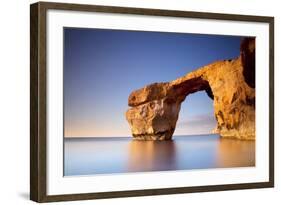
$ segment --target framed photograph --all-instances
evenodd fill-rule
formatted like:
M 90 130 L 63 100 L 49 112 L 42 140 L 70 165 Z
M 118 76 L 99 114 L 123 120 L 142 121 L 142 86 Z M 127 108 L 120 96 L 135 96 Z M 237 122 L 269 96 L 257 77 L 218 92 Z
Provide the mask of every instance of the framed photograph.
M 40 2 L 31 5 L 30 32 L 31 93 L 30 178 L 30 199 L 39 202 L 44 202 L 138 196 L 227 190 L 274 187 L 274 17 L 164 10 Z

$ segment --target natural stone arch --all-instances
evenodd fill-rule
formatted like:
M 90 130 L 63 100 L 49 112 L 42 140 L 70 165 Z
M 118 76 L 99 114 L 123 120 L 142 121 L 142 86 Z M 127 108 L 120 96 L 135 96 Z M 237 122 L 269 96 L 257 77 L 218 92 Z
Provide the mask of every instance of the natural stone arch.
M 241 50 L 241 55 L 236 59 L 230 60 L 218 61 L 203 67 L 173 81 L 164 83 L 155 83 L 144 87 L 131 93 L 129 97 L 128 103 L 131 107 L 126 113 L 126 118 L 130 125 L 133 137 L 139 140 L 167 140 L 171 139 L 175 129 L 182 101 L 190 94 L 199 91 L 205 90 L 209 96 L 214 100 L 214 112 L 217 122 L 217 126 L 214 131 L 218 133 L 223 137 L 229 137 L 241 139 L 255 139 L 255 90 L 252 85 L 252 79 L 247 81 L 244 79 L 249 79 L 245 74 L 251 73 L 250 69 L 254 70 L 253 63 L 247 61 L 255 60 L 253 56 L 255 43 L 254 39 L 245 39 L 242 44 L 241 49 L 248 49 L 247 52 Z M 244 71 L 247 65 L 247 72 Z

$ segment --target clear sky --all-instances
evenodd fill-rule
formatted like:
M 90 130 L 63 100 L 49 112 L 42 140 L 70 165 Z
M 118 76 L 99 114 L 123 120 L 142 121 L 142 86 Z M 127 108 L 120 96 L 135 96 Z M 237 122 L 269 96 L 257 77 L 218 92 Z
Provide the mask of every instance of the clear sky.
M 242 37 L 210 35 L 189 34 L 154 32 L 93 29 L 64 28 L 64 121 L 65 137 L 83 137 L 130 136 L 130 129 L 125 117 L 125 113 L 128 108 L 128 96 L 134 90 L 151 83 L 170 81 L 182 76 L 195 69 L 218 60 L 237 58 Z M 196 134 L 210 133 L 216 124 L 213 112 L 213 102 L 204 91 L 187 96 L 182 105 L 175 135 Z

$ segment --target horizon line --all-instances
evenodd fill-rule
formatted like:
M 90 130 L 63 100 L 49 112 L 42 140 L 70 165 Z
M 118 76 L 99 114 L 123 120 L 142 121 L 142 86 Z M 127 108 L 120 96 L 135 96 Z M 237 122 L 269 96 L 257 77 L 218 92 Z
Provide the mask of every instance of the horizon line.
M 135 138 L 132 136 L 64 136 L 64 138 L 129 138 L 127 137 Z M 204 135 L 215 135 L 218 133 L 204 133 L 200 134 L 188 134 L 172 135 L 175 136 L 192 136 L 197 135 L 195 136 L 199 135 L 197 136 Z

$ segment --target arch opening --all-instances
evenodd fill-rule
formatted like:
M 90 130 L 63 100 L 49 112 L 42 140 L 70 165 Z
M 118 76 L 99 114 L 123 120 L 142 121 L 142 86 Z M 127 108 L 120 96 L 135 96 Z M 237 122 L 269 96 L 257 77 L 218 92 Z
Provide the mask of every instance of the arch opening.
M 185 135 L 200 135 L 211 134 L 216 127 L 217 123 L 214 112 L 213 100 L 209 96 L 207 92 L 203 90 L 196 92 L 189 95 L 185 99 L 181 104 L 181 106 L 174 134 L 174 136 Z

